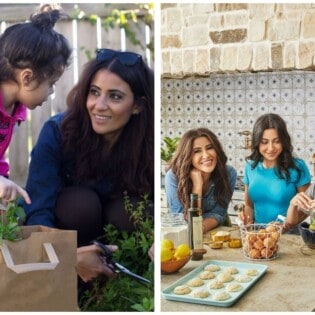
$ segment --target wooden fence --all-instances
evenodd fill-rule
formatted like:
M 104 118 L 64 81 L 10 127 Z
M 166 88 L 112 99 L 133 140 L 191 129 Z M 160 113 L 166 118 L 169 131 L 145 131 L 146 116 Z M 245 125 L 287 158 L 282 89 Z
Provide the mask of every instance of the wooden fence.
M 66 106 L 65 100 L 68 93 L 76 82 L 84 64 L 89 60 L 85 51 L 90 51 L 94 57 L 94 53 L 97 48 L 109 48 L 133 51 L 142 54 L 150 66 L 154 69 L 153 60 L 153 53 L 147 48 L 154 35 L 154 28 L 146 25 L 139 14 L 137 23 L 131 25 L 136 34 L 137 39 L 141 41 L 143 47 L 133 45 L 125 35 L 123 30 L 118 27 L 106 30 L 101 25 L 101 19 L 97 18 L 97 23 L 93 25 L 86 20 L 78 19 L 57 22 L 55 28 L 59 32 L 63 34 L 71 43 L 73 48 L 73 54 L 71 66 L 65 72 L 56 85 L 54 95 L 46 102 L 34 110 L 29 110 L 27 122 L 22 124 L 16 129 L 6 157 L 10 163 L 10 178 L 17 183 L 23 186 L 26 181 L 31 150 L 45 121 L 54 114 L 65 110 Z M 0 7 L 0 18 L 1 26 L 0 33 L 13 22 L 4 21 L 3 15 L 7 18 L 14 16 L 14 9 L 17 16 L 21 16 L 21 11 L 17 11 L 17 5 L 3 4 Z M 34 10 L 34 6 L 20 5 L 25 17 L 28 17 Z M 93 5 L 85 4 L 85 8 L 93 14 L 92 10 L 99 10 L 94 12 L 100 14 L 100 9 L 104 8 L 98 5 L 98 9 Z M 126 4 L 130 9 L 130 4 Z M 105 10 L 102 17 L 106 14 Z M 15 18 L 14 23 L 18 22 Z M 119 8 L 122 9 L 122 3 Z

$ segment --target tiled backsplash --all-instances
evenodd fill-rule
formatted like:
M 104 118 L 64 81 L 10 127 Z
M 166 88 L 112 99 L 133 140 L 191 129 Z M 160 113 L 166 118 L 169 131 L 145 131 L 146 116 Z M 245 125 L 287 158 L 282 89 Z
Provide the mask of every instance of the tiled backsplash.
M 308 166 L 312 175 L 314 176 L 312 156 L 315 151 L 315 72 L 293 71 L 291 72 L 279 72 L 212 75 L 208 77 L 190 77 L 182 79 L 162 79 L 161 86 L 161 137 L 168 136 L 180 136 L 188 129 L 199 127 L 207 127 L 216 133 L 224 147 L 230 163 L 236 168 L 239 176 L 242 176 L 246 157 L 250 151 L 243 149 L 245 137 L 237 133 L 248 130 L 252 131 L 253 125 L 257 117 L 264 113 L 273 112 L 282 116 L 286 122 L 291 136 L 295 154 L 299 157 L 304 159 Z

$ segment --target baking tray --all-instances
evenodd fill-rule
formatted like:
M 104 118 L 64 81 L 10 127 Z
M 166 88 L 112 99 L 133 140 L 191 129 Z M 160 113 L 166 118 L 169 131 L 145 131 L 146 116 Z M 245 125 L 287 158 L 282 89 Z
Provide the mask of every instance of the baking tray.
M 210 305 L 222 307 L 229 307 L 232 305 L 262 277 L 266 272 L 268 267 L 267 265 L 226 261 L 216 260 L 209 260 L 193 270 L 162 291 L 162 297 L 168 300 Z M 222 269 L 214 272 L 215 276 L 215 279 L 204 280 L 203 286 L 195 287 L 189 287 L 192 291 L 188 294 L 184 295 L 178 295 L 172 292 L 177 286 L 186 285 L 188 281 L 194 278 L 198 278 L 198 275 L 203 271 L 206 266 L 212 264 L 217 265 Z M 242 290 L 235 292 L 229 292 L 230 298 L 221 302 L 214 299 L 214 295 L 218 292 L 225 291 L 228 285 L 237 282 L 235 278 L 240 275 L 245 275 L 248 269 L 255 269 L 259 273 L 255 276 L 250 276 L 251 280 L 248 282 L 238 282 L 242 286 Z M 236 267 L 239 273 L 233 275 L 234 281 L 224 283 L 224 287 L 220 289 L 209 289 L 209 283 L 217 278 L 218 274 L 222 273 L 228 267 Z M 193 293 L 202 290 L 206 290 L 211 294 L 206 298 L 197 298 L 193 296 Z

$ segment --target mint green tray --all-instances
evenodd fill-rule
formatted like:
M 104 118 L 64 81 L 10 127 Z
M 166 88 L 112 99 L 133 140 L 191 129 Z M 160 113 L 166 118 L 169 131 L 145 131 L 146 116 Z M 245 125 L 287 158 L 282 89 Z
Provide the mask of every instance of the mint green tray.
M 266 273 L 268 267 L 269 266 L 255 263 L 246 263 L 226 261 L 216 260 L 209 260 L 193 270 L 189 273 L 178 280 L 168 287 L 162 291 L 162 297 L 167 300 L 170 300 L 183 302 L 210 305 L 222 307 L 229 307 L 232 305 L 247 291 Z M 259 273 L 255 276 L 251 276 L 251 282 L 239 282 L 242 286 L 242 290 L 235 292 L 229 292 L 230 298 L 226 300 L 222 301 L 218 301 L 214 300 L 214 294 L 221 291 L 225 291 L 228 284 L 237 282 L 235 279 L 232 281 L 224 284 L 224 287 L 220 289 L 210 289 L 208 285 L 210 281 L 215 280 L 219 273 L 223 272 L 225 268 L 233 266 L 237 268 L 239 272 L 233 276 L 234 278 L 239 275 L 245 275 L 248 269 L 256 269 Z M 220 266 L 221 270 L 214 272 L 216 277 L 213 279 L 208 280 L 204 280 L 205 284 L 199 287 L 189 287 L 193 290 L 190 294 L 182 295 L 173 294 L 173 290 L 180 285 L 185 285 L 190 279 L 198 277 L 198 274 L 203 271 L 205 267 L 210 264 L 214 264 Z M 202 290 L 203 289 L 209 291 L 210 295 L 206 298 L 197 298 L 191 295 L 193 292 Z

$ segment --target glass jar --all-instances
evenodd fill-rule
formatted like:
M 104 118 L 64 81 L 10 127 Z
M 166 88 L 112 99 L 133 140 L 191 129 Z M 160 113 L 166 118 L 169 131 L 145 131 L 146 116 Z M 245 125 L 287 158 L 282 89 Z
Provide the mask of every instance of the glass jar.
M 181 213 L 162 213 L 161 216 L 161 240 L 164 239 L 168 239 L 172 240 L 175 246 L 176 247 L 181 244 L 185 243 L 188 244 L 188 225 L 184 218 L 183 214 Z

